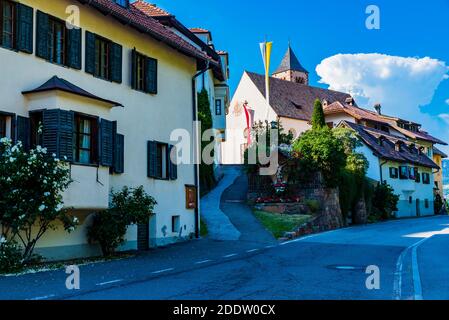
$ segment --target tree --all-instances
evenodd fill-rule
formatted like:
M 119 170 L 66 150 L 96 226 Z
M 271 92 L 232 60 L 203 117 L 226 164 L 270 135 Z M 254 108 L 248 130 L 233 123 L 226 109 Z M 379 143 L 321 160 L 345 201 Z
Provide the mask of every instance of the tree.
M 314 108 L 311 121 L 312 123 L 312 128 L 315 130 L 325 127 L 326 127 L 325 117 L 323 107 L 321 101 L 318 99 L 316 99 L 314 104 Z
M 146 224 L 153 213 L 154 207 L 157 203 L 155 199 L 146 193 L 142 185 L 140 187 L 132 189 L 125 186 L 121 191 L 116 193 L 112 191 L 111 196 L 112 197 L 111 206 L 108 210 L 97 213 L 94 218 L 93 223 L 88 230 L 88 237 L 91 242 L 99 242 L 104 256 L 111 256 L 115 251 L 117 247 L 124 243 L 127 229 L 129 225 L 136 224 Z
M 376 215 L 378 215 L 381 219 L 386 220 L 391 218 L 393 212 L 398 210 L 397 205 L 399 200 L 399 196 L 394 193 L 394 189 L 389 185 L 385 183 L 378 183 L 374 191 L 373 198 L 373 206 Z
M 199 94 L 198 92 L 198 118 L 201 123 L 201 138 L 205 132 L 213 128 L 213 124 L 212 115 L 210 108 L 210 103 L 209 96 L 207 90 L 203 88 Z M 214 171 L 213 164 L 207 164 L 201 161 L 199 171 L 200 169 L 200 186 L 202 186 L 201 190 L 209 190 L 213 187 L 216 182 L 214 176 Z M 202 155 L 203 151 L 212 141 L 201 141 L 201 150 L 200 154 Z
M 346 156 L 344 148 L 341 142 L 335 137 L 330 129 L 326 126 L 318 129 L 309 130 L 302 134 L 295 142 L 293 146 L 293 150 L 300 155 L 301 167 L 305 172 L 312 173 L 320 172 L 323 176 L 326 185 L 331 188 L 337 187 L 339 183 L 341 170 L 346 166 Z
M 67 189 L 71 182 L 69 165 L 57 158 L 55 154 L 49 155 L 46 149 L 38 146 L 28 152 L 24 151 L 20 141 L 15 146 L 10 139 L 2 138 L 0 142 L 0 216 L 1 236 L 9 241 L 19 240 L 23 248 L 23 261 L 27 262 L 32 258 L 34 249 L 37 243 L 48 230 L 57 228 L 57 222 L 61 221 L 66 231 L 71 232 L 77 226 L 78 219 L 68 215 L 68 210 L 63 208 L 62 192 Z

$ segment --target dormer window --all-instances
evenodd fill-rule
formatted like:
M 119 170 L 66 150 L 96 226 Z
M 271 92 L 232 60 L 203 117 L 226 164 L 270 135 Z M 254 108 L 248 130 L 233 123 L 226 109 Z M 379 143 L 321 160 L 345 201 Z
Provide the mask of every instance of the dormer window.
M 401 148 L 402 142 L 399 141 L 395 143 L 395 150 L 396 152 L 400 152 L 401 150 Z
M 129 0 L 114 0 L 114 2 L 123 7 L 128 8 L 129 6 Z

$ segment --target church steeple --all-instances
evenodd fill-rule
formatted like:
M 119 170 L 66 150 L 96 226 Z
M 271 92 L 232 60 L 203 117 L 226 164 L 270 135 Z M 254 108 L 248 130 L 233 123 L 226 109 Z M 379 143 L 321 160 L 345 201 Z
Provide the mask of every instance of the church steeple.
M 277 70 L 273 73 L 273 77 L 284 80 L 303 84 L 308 85 L 308 77 L 309 73 L 301 64 L 289 44 L 287 51 L 280 65 Z

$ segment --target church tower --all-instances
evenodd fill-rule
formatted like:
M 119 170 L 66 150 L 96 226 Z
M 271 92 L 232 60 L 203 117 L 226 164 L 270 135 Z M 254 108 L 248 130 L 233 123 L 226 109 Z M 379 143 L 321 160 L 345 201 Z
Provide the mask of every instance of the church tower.
M 289 44 L 288 49 L 278 69 L 274 72 L 272 76 L 279 79 L 303 84 L 308 85 L 309 83 L 309 73 L 301 64 Z

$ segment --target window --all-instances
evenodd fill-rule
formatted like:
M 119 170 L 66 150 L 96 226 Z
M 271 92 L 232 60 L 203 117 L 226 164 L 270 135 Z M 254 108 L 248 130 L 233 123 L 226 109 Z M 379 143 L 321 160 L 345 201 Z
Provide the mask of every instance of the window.
M 418 183 L 422 182 L 421 181 L 421 174 L 418 172 L 416 175 L 416 180 L 414 180 Z
M 179 233 L 181 230 L 180 220 L 180 216 L 172 216 L 172 232 L 175 233 Z
M 94 75 L 101 78 L 105 79 L 109 79 L 109 42 L 105 40 L 98 37 L 95 40 L 95 71 Z
M 43 144 L 43 137 L 42 133 L 43 125 L 43 112 L 34 112 L 30 113 L 30 123 L 31 129 L 30 127 L 31 135 L 31 144 L 32 148 L 34 148 L 39 145 L 42 146 Z
M 222 115 L 222 101 L 221 99 L 217 99 L 216 101 L 215 99 L 215 111 L 216 115 Z
M 153 141 L 148 141 L 148 177 L 157 179 L 166 180 L 177 180 L 177 164 L 174 158 L 172 162 L 172 154 L 176 155 L 176 150 L 174 146 L 164 143 Z
M 186 186 L 186 209 L 196 209 L 197 207 L 197 190 L 195 186 Z
M 97 144 L 96 146 L 97 138 L 97 126 L 98 120 L 95 118 L 82 115 L 78 114 L 75 114 L 75 121 L 74 144 L 74 161 L 78 163 L 87 164 L 95 164 L 97 161 L 96 153 Z
M 424 203 L 425 201 L 425 208 L 428 209 L 429 207 L 429 200 L 427 199 L 425 199 Z
M 432 156 L 432 148 L 431 147 L 427 147 L 427 156 L 431 158 Z
M 7 121 L 7 117 L 3 115 L 0 115 L 0 138 L 2 138 L 6 137 L 6 129 Z
M 64 65 L 66 64 L 67 36 L 67 30 L 64 22 L 58 19 L 52 17 L 49 19 L 48 42 L 48 53 L 49 61 L 57 64 Z
M 422 173 L 422 178 L 423 184 L 430 184 L 430 174 L 428 173 Z
M 390 174 L 390 178 L 395 179 L 397 179 L 399 176 L 399 172 L 398 168 L 392 167 L 389 168 Z
M 11 49 L 15 48 L 16 26 L 15 18 L 16 16 L 16 4 L 12 2 L 8 1 L 0 1 L 0 14 L 1 14 L 0 18 L 1 42 L 2 46 Z
M 418 168 L 414 167 L 410 167 L 408 168 L 409 170 L 409 179 L 412 180 L 416 180 L 416 177 L 418 173 Z
M 139 91 L 152 94 L 157 94 L 157 60 L 146 56 L 134 50 L 132 52 L 132 88 Z
M 409 178 L 409 170 L 407 166 L 401 166 L 399 169 L 399 177 L 401 180 L 405 180 Z

